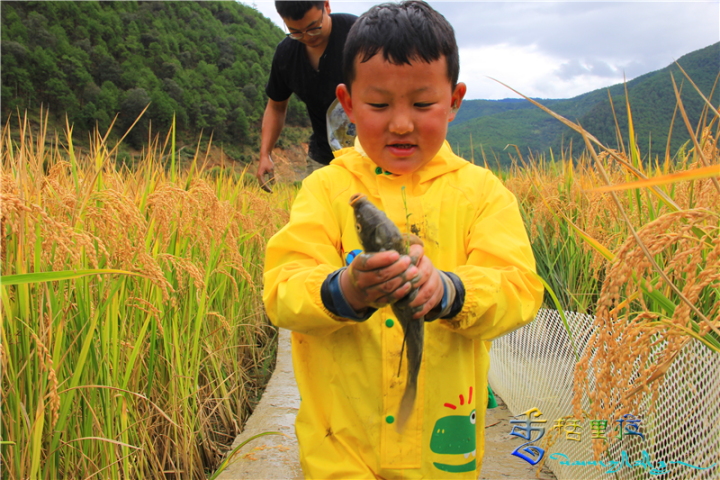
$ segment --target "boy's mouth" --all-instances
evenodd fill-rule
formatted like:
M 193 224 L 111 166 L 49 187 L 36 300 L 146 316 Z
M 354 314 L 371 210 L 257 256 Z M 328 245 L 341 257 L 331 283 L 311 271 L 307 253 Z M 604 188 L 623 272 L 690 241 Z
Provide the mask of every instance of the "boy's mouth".
M 391 144 L 388 144 L 388 148 L 393 155 L 402 157 L 403 156 L 408 156 L 415 152 L 417 145 L 408 143 L 395 143 Z

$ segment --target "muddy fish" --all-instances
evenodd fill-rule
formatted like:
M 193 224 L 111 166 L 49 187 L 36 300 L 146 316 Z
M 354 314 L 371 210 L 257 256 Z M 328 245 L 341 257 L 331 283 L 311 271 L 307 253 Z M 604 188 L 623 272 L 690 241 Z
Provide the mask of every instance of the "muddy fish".
M 412 319 L 414 311 L 409 305 L 418 293 L 414 288 L 410 293 L 392 305 L 393 312 L 402 326 L 404 334 L 403 348 L 407 357 L 408 376 L 405 391 L 402 398 L 397 418 L 397 430 L 401 432 L 413 409 L 417 391 L 417 381 L 423 354 L 424 330 L 424 317 L 416 320 Z M 354 210 L 356 229 L 362 246 L 366 253 L 373 253 L 392 250 L 396 251 L 401 255 L 407 255 L 407 239 L 384 213 L 376 207 L 362 194 L 354 194 L 349 201 Z M 410 243 L 423 243 L 420 239 L 414 236 L 410 236 Z

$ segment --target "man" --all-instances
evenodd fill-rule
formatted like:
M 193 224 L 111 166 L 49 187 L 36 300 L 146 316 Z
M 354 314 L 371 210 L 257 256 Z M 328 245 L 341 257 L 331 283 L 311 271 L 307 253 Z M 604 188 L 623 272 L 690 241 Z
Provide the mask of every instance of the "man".
M 327 139 L 326 116 L 328 109 L 335 100 L 335 89 L 342 81 L 342 54 L 346 37 L 357 16 L 348 14 L 331 14 L 329 1 L 275 1 L 276 9 L 289 30 L 287 37 L 277 46 L 266 91 L 269 98 L 262 122 L 261 146 L 259 166 L 256 175 L 262 187 L 266 188 L 264 174 L 273 172 L 273 163 L 270 154 L 283 129 L 290 96 L 294 92 L 306 105 L 313 131 L 309 144 L 307 163 L 307 174 L 329 163 L 334 158 Z

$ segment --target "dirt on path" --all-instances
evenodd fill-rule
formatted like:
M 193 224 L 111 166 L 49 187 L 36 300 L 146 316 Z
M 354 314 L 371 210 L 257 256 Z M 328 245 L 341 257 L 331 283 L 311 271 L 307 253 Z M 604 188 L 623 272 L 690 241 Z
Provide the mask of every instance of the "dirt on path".
M 299 462 L 299 451 L 294 429 L 294 423 L 300 404 L 300 398 L 293 373 L 289 331 L 280 329 L 276 369 L 256 409 L 248 421 L 242 434 L 237 437 L 231 448 L 233 449 L 256 434 L 277 430 L 286 436 L 266 436 L 253 440 L 237 452 L 227 469 L 220 474 L 218 480 L 270 479 L 300 480 L 304 478 Z M 534 480 L 553 480 L 557 477 L 545 466 L 536 477 L 535 468 L 519 458 L 511 455 L 512 450 L 519 445 L 520 439 L 509 435 L 512 429 L 509 422 L 512 417 L 503 401 L 496 395 L 498 407 L 486 410 L 485 451 L 480 480 Z

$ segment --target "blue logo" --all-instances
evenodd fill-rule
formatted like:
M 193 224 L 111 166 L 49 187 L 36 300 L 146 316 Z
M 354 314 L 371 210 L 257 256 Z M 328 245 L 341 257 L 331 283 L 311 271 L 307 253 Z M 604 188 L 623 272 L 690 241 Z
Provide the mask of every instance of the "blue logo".
M 358 254 L 362 253 L 362 249 L 355 249 L 348 253 L 346 257 L 346 265 L 349 265 L 355 258 Z
M 669 473 L 668 465 L 677 464 L 697 470 L 708 470 L 716 467 L 717 462 L 707 467 L 701 467 L 680 461 L 671 461 L 667 462 L 659 460 L 654 464 L 646 450 L 642 450 L 642 460 L 637 460 L 631 464 L 627 453 L 624 449 L 621 453 L 622 461 L 611 460 L 606 463 L 602 461 L 574 461 L 571 463 L 569 457 L 562 453 L 552 453 L 549 458 L 553 460 L 559 460 L 560 465 L 573 466 L 601 466 L 609 469 L 603 473 L 614 473 L 625 467 L 631 468 L 636 467 L 640 467 L 647 471 L 652 475 L 664 475 Z M 559 458 L 564 456 L 564 459 Z

